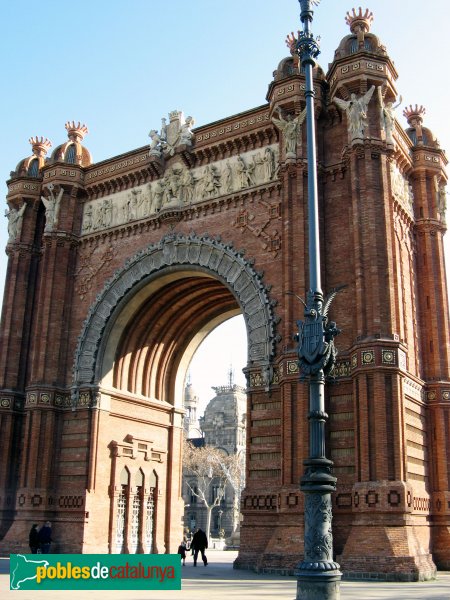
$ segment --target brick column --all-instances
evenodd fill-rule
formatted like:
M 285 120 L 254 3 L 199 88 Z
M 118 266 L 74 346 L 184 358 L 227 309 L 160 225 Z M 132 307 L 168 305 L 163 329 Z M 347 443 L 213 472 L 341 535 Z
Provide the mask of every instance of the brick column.
M 0 354 L 0 451 L 2 458 L 0 470 L 0 487 L 3 491 L 0 503 L 0 535 L 9 529 L 16 507 L 16 500 L 20 466 L 26 459 L 22 445 L 22 438 L 24 434 L 25 418 L 24 412 L 26 379 L 29 371 L 29 348 L 36 311 L 36 302 L 35 291 L 39 262 L 39 234 L 43 226 L 42 219 L 43 215 L 39 208 L 39 182 L 30 183 L 21 180 L 11 186 L 8 196 L 8 204 L 17 210 L 24 207 L 21 226 L 15 238 L 8 241 L 7 248 L 8 262 L 1 322 L 0 327 L 0 346 L 2 350 Z M 32 190 L 36 191 L 24 196 L 24 190 Z

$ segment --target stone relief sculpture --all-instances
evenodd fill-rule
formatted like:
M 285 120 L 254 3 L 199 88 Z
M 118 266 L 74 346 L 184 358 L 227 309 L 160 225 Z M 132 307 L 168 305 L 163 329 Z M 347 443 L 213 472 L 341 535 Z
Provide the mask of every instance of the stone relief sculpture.
M 296 158 L 297 143 L 302 124 L 306 116 L 306 106 L 303 110 L 296 118 L 293 114 L 288 114 L 287 119 L 283 118 L 280 107 L 277 107 L 277 111 L 280 118 L 278 119 L 272 116 L 272 122 L 283 132 L 286 158 Z
M 447 194 L 445 186 L 439 182 L 438 178 L 435 174 L 433 178 L 436 198 L 436 203 L 437 211 L 440 216 L 441 221 L 445 223 L 446 221 L 447 199 Z
M 234 187 L 234 178 L 233 169 L 231 165 L 229 160 L 227 160 L 226 163 L 224 171 L 225 187 L 226 194 L 227 193 L 232 192 Z
M 194 192 L 197 181 L 194 176 L 191 170 L 185 169 L 182 173 L 180 178 L 181 198 L 185 204 L 192 204 L 194 197 Z
M 181 204 L 182 200 L 180 196 L 180 186 L 182 169 L 178 167 L 171 167 L 166 173 L 163 179 L 164 192 L 163 195 L 163 204 L 162 209 L 163 209 L 169 206 L 177 206 Z
M 217 197 L 221 194 L 219 194 L 221 186 L 221 174 L 218 169 L 215 165 L 206 165 L 203 176 L 200 181 L 201 189 L 201 194 L 202 198 L 210 198 Z
M 395 124 L 395 117 L 394 110 L 401 104 L 402 100 L 402 96 L 399 97 L 398 103 L 394 105 L 393 102 L 384 103 L 381 85 L 377 89 L 378 93 L 378 97 L 380 106 L 380 118 L 381 128 L 384 129 L 385 133 L 386 142 L 389 144 L 394 144 L 394 138 L 393 136 Z
M 237 159 L 236 166 L 237 179 L 239 183 L 239 189 L 245 189 L 251 185 L 251 181 L 249 173 L 248 168 L 242 156 L 240 154 Z
M 149 137 L 151 138 L 150 149 L 150 156 L 154 156 L 159 157 L 162 155 L 162 144 L 161 146 L 162 139 L 160 135 L 158 134 L 157 130 L 152 129 L 149 133 Z
M 412 188 L 408 181 L 402 174 L 396 165 L 391 164 L 391 188 L 393 196 L 397 199 L 408 212 L 412 215 L 413 204 L 414 198 Z
M 152 207 L 155 212 L 159 211 L 161 208 L 163 203 L 164 193 L 164 186 L 162 181 L 158 180 L 155 185 L 153 193 L 153 200 Z
M 273 179 L 275 175 L 276 171 L 275 156 L 273 151 L 270 147 L 266 147 L 264 154 L 263 162 L 265 175 L 265 179 L 269 181 Z
M 128 193 L 126 202 L 122 208 L 124 212 L 124 221 L 127 222 L 135 220 L 141 218 L 140 212 L 140 208 L 143 202 L 142 190 L 138 189 L 133 189 Z
M 163 117 L 161 120 L 161 129 L 160 138 L 162 142 L 166 142 L 167 140 L 167 127 L 166 118 Z
M 169 123 L 166 122 L 166 118 L 162 117 L 161 130 L 160 134 L 156 129 L 152 129 L 148 135 L 151 139 L 150 150 L 150 156 L 162 157 L 162 155 L 169 156 L 173 156 L 177 147 L 182 145 L 185 146 L 193 146 L 194 135 L 192 129 L 195 123 L 194 119 L 191 115 L 185 118 L 182 112 L 176 110 L 169 113 Z
M 178 162 L 168 167 L 162 178 L 147 184 L 103 198 L 87 202 L 84 207 L 82 233 L 86 234 L 149 217 L 167 209 L 186 207 L 205 200 L 219 197 L 273 181 L 277 178 L 278 146 L 275 144 L 262 150 L 253 150 L 246 153 L 203 166 L 189 169 L 182 163 Z M 158 133 L 155 143 L 162 138 Z M 155 155 L 160 155 L 155 150 Z
M 181 125 L 180 134 L 179 145 L 192 145 L 193 135 L 192 128 L 195 123 L 194 119 L 189 115 L 186 119 L 185 123 Z
M 23 215 L 26 207 L 26 203 L 24 202 L 20 209 L 16 209 L 13 207 L 5 211 L 5 215 L 8 219 L 8 242 L 14 242 L 21 232 L 22 225 L 23 219 Z
M 55 196 L 54 191 L 54 186 L 55 185 L 51 184 L 46 185 L 49 194 L 48 198 L 41 196 L 43 202 L 46 209 L 46 224 L 44 230 L 46 232 L 53 231 L 57 223 L 58 219 L 61 199 L 65 190 L 61 187 L 57 196 Z
M 113 212 L 112 201 L 109 199 L 105 199 L 100 205 L 99 209 L 96 216 L 95 229 L 101 229 L 109 227 L 111 225 L 113 218 Z
M 351 140 L 364 138 L 364 133 L 368 123 L 367 110 L 369 103 L 375 89 L 373 84 L 370 89 L 362 96 L 358 97 L 353 93 L 348 101 L 337 98 L 334 98 L 334 102 L 344 111 L 346 112 L 348 121 L 348 132 L 349 130 Z

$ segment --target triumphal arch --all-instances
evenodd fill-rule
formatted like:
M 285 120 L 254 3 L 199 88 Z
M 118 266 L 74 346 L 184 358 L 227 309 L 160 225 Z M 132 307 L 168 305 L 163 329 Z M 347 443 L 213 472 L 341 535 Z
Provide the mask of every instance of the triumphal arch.
M 199 128 L 179 111 L 170 112 L 150 132 L 151 144 L 95 164 L 83 142 L 88 129 L 81 123 L 67 122 L 68 140 L 51 151 L 47 138 L 31 138 L 32 156 L 21 161 L 8 182 L 8 266 L 1 327 L 0 388 L 0 503 L 2 547 L 6 551 L 25 550 L 31 523 L 52 520 L 56 552 L 175 552 L 182 528 L 181 470 L 182 400 L 187 367 L 195 350 L 210 330 L 234 314 L 244 315 L 248 338 L 247 387 L 247 485 L 242 500 L 241 548 L 236 566 L 286 570 L 300 560 L 303 547 L 303 498 L 298 486 L 308 448 L 307 387 L 300 379 L 295 333 L 308 289 L 307 184 L 304 79 L 293 54 L 279 62 L 262 105 Z M 334 553 L 344 573 L 405 579 L 431 578 L 437 567 L 450 568 L 450 416 L 449 323 L 444 261 L 446 159 L 432 132 L 424 126 L 424 108 L 413 105 L 404 110 L 404 125 L 394 116 L 397 72 L 385 47 L 371 30 L 372 13 L 348 12 L 349 35 L 342 40 L 326 73 L 318 66 L 314 70 L 322 259 L 324 292 L 346 285 L 333 302 L 332 317 L 343 331 L 336 340 L 339 356 L 326 390 L 328 414 L 327 442 L 338 483 L 334 498 Z

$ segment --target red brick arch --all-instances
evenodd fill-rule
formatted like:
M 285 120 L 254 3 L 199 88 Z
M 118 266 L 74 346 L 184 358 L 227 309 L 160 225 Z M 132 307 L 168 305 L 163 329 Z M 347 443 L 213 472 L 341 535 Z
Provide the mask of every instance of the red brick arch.
M 173 352 L 158 356 L 160 366 L 156 366 L 156 358 L 149 355 L 143 357 L 141 349 L 145 342 L 145 328 L 167 346 L 176 339 L 179 348 L 186 348 L 194 330 L 203 326 L 206 320 L 217 322 L 240 312 L 244 315 L 248 339 L 248 363 L 254 366 L 269 367 L 273 358 L 275 341 L 273 307 L 262 279 L 243 255 L 219 240 L 207 237 L 172 235 L 138 253 L 108 282 L 90 309 L 79 340 L 75 357 L 73 376 L 74 389 L 98 385 L 110 367 L 115 387 L 128 387 L 130 392 L 136 392 L 136 386 L 140 393 L 164 398 L 163 378 L 155 376 L 152 389 L 133 378 L 133 374 L 118 361 L 114 366 L 108 363 L 108 356 L 132 355 L 135 372 L 143 373 L 153 368 L 172 372 L 177 360 Z M 126 336 L 117 325 L 120 320 L 129 323 Z M 191 310 L 182 302 L 192 296 L 196 309 Z M 158 311 L 158 302 L 165 310 Z M 110 341 L 114 334 L 117 339 Z

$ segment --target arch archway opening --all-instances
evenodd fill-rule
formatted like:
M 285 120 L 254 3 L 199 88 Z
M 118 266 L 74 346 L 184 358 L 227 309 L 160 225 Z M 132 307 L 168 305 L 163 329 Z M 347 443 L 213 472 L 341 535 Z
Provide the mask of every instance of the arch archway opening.
M 197 417 L 201 417 L 208 403 L 214 396 L 214 387 L 221 386 L 231 386 L 235 384 L 243 388 L 247 387 L 244 372 L 247 362 L 247 337 L 244 318 L 241 314 L 230 318 L 212 329 L 197 348 L 188 368 L 189 382 L 192 386 L 192 393 L 196 393 L 198 400 Z
M 232 317 L 242 313 L 234 295 L 224 283 L 203 271 L 172 269 L 167 273 L 141 284 L 123 306 L 108 329 L 101 369 L 100 385 L 102 390 L 118 391 L 136 397 L 145 397 L 182 408 L 185 382 L 190 362 L 201 344 L 214 329 Z

